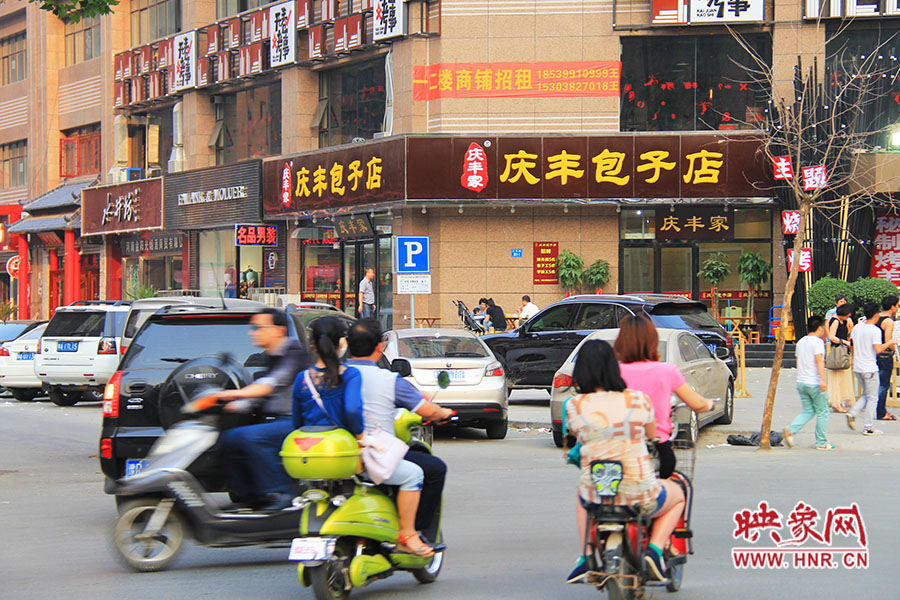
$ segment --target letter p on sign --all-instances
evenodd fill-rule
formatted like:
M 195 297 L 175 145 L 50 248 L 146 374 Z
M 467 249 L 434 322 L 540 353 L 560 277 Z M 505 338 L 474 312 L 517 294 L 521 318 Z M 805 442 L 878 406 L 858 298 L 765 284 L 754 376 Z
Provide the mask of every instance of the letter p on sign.
M 429 236 L 396 236 L 395 241 L 395 271 L 399 274 L 426 273 L 430 273 L 430 243 Z

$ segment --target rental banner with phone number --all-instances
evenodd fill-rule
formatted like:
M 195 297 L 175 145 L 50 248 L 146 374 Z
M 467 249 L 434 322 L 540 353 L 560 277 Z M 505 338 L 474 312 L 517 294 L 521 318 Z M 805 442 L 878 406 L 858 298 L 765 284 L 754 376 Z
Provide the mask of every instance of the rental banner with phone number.
M 425 101 L 447 98 L 553 97 L 590 96 L 618 96 L 621 66 L 620 61 L 581 61 L 577 62 L 491 63 L 445 63 L 414 67 L 414 100 Z

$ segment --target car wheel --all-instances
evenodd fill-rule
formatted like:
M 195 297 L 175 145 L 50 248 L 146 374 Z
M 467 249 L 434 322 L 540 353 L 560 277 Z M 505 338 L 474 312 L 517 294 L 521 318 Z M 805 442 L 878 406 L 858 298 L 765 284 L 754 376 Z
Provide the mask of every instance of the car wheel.
M 21 402 L 32 402 L 38 395 L 41 389 L 37 388 L 6 388 L 12 395 L 15 399 Z
M 76 391 L 70 392 L 66 392 L 57 387 L 50 387 L 48 391 L 48 396 L 53 403 L 59 406 L 74 406 L 82 397 L 81 392 Z
M 729 381 L 724 404 L 724 413 L 714 422 L 717 424 L 729 425 L 733 422 L 734 410 L 734 398 L 733 383 Z
M 562 448 L 564 443 L 564 438 L 561 428 L 557 429 L 556 427 L 552 427 L 552 431 L 553 441 L 556 447 Z
M 503 420 L 490 423 L 485 427 L 488 439 L 503 439 L 506 437 L 508 429 L 508 419 L 504 418 Z

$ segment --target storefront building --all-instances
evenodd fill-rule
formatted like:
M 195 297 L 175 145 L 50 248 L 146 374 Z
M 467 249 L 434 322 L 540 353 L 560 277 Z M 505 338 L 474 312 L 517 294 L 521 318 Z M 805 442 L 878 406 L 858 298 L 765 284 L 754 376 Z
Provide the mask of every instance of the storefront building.
M 752 248 L 772 260 L 771 199 L 759 191 L 768 177 L 757 160 L 758 137 L 714 134 L 631 135 L 619 134 L 600 137 L 435 137 L 423 136 L 397 137 L 269 161 L 263 165 L 265 217 L 296 219 L 294 252 L 299 254 L 299 278 L 295 288 L 304 299 L 330 301 L 352 312 L 358 283 L 367 265 L 376 269 L 380 316 L 394 327 L 410 326 L 409 297 L 396 294 L 392 281 L 390 234 L 431 236 L 432 293 L 416 299 L 416 318 L 428 316 L 447 326 L 457 322 L 452 300 L 463 300 L 471 308 L 480 297 L 490 297 L 512 314 L 525 293 L 541 306 L 563 298 L 552 258 L 569 249 L 590 264 L 601 258 L 610 264 L 612 277 L 603 291 L 678 293 L 705 300 L 695 274 L 697 261 L 710 252 L 723 251 L 730 257 L 740 248 Z
M 285 293 L 285 271 L 284 252 L 286 233 L 282 224 L 263 222 L 261 211 L 261 161 L 255 160 L 224 167 L 192 170 L 164 176 L 166 232 L 184 231 L 189 241 L 185 260 L 188 266 L 188 288 L 204 296 L 251 297 L 263 290 L 273 293 Z
M 176 289 L 181 289 L 181 243 L 175 248 L 161 246 L 151 252 L 150 247 L 136 251 L 133 241 L 138 234 L 149 240 L 156 239 L 164 225 L 163 202 L 163 178 L 154 178 L 115 185 L 86 188 L 82 193 L 82 233 L 86 236 L 100 236 L 104 243 L 106 299 L 133 299 L 142 295 L 142 289 L 151 286 L 158 291 Z M 161 268 L 164 276 L 158 276 Z

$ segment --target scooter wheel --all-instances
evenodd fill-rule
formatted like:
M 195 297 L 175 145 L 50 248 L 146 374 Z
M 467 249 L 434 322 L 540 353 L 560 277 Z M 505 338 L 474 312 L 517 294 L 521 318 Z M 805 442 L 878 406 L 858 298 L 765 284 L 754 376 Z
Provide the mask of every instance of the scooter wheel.
M 425 584 L 434 582 L 438 577 L 442 567 L 443 561 L 443 552 L 439 552 L 434 554 L 429 564 L 421 568 L 413 570 L 412 573 L 418 582 Z M 443 543 L 443 535 L 440 535 L 437 543 Z
M 681 586 L 684 574 L 684 564 L 680 564 L 669 568 L 669 581 L 666 585 L 667 592 L 678 592 Z
M 185 528 L 182 519 L 176 511 L 172 510 L 157 534 L 148 538 L 139 538 L 159 503 L 158 499 L 144 498 L 124 503 L 120 508 L 119 516 L 113 528 L 112 542 L 117 557 L 123 565 L 140 572 L 150 572 L 164 570 L 175 560 L 183 545 Z
M 309 578 L 316 600 L 346 600 L 350 595 L 351 590 L 345 569 L 349 566 L 351 555 L 343 546 L 340 540 L 335 549 L 332 559 L 318 566 L 312 567 L 307 567 Z

